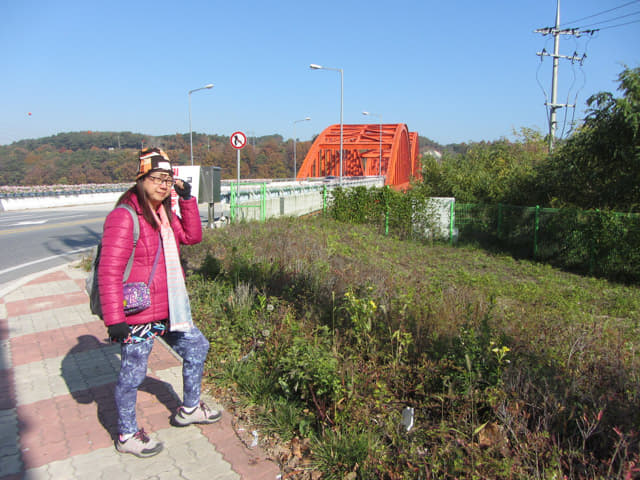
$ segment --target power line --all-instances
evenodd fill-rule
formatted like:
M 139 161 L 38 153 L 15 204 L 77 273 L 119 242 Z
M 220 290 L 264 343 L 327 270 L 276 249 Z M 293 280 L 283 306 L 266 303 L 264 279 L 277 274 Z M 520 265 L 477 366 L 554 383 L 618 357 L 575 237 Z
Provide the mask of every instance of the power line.
M 597 29 L 598 30 L 603 30 L 617 27 L 624 26 L 636 23 L 640 23 L 640 20 L 637 20 L 633 21 L 620 24 L 604 27 Z
M 548 52 L 545 48 L 536 54 L 540 57 L 541 63 L 536 74 L 536 79 L 544 94 L 549 126 L 549 149 L 552 150 L 556 135 L 556 130 L 558 126 L 557 115 L 557 110 L 564 108 L 565 112 L 561 137 L 564 136 L 568 118 L 568 109 L 572 108 L 574 117 L 577 98 L 582 87 L 576 92 L 573 104 L 569 104 L 570 97 L 575 81 L 575 69 L 574 73 L 574 79 L 567 94 L 566 104 L 557 103 L 557 91 L 559 60 L 569 60 L 574 66 L 577 62 L 581 68 L 587 53 L 580 55 L 576 51 L 571 55 L 562 55 L 559 51 L 559 43 L 561 35 L 569 35 L 577 38 L 583 35 L 593 35 L 601 30 L 619 27 L 640 22 L 640 19 L 599 28 L 587 30 L 586 27 L 606 24 L 640 14 L 640 11 L 623 14 L 604 20 L 596 21 L 583 27 L 561 28 L 561 25 L 575 24 L 580 21 L 599 16 L 640 2 L 640 0 L 634 0 L 613 8 L 569 22 L 560 23 L 560 0 L 557 0 L 556 19 L 555 26 L 537 29 L 533 32 L 542 34 L 543 36 L 550 35 L 554 37 L 554 47 L 553 52 Z M 538 78 L 538 74 L 544 57 L 550 57 L 553 61 L 551 89 L 551 96 L 550 101 Z M 573 124 L 573 117 L 570 123 Z
M 636 11 L 625 15 L 623 15 L 606 20 L 599 21 L 591 24 L 585 25 L 578 28 L 583 28 L 602 24 L 607 23 L 631 16 L 640 14 L 640 11 Z
M 574 24 L 580 21 L 584 20 L 605 14 L 606 13 L 623 8 L 629 5 L 636 3 L 640 3 L 640 0 L 633 0 L 617 7 L 612 8 L 595 14 L 580 18 L 579 19 L 568 22 L 563 22 L 562 25 Z
M 545 101 L 545 105 L 548 109 L 549 125 L 549 150 L 552 151 L 555 140 L 557 125 L 557 110 L 561 108 L 575 108 L 575 105 L 569 105 L 567 96 L 567 103 L 563 104 L 557 102 L 557 92 L 559 61 L 561 59 L 570 60 L 572 63 L 579 62 L 581 66 L 586 57 L 584 54 L 580 57 L 576 51 L 570 56 L 559 54 L 559 43 L 561 35 L 571 35 L 577 37 L 588 33 L 592 35 L 594 31 L 581 30 L 576 28 L 568 29 L 560 29 L 560 0 L 557 0 L 556 16 L 555 27 L 548 27 L 534 30 L 533 32 L 545 35 L 552 35 L 554 38 L 554 49 L 552 54 L 544 50 L 536 54 L 542 59 L 547 56 L 552 58 L 553 62 L 551 92 L 551 101 Z M 567 117 L 565 112 L 565 127 Z

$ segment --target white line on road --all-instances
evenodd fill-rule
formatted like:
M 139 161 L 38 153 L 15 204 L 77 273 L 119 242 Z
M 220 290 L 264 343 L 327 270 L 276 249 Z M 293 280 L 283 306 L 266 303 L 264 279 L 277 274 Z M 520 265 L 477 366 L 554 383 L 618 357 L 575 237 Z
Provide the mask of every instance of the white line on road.
M 5 224 L 9 222 L 14 222 L 23 221 L 30 221 L 34 218 L 34 214 L 27 215 L 13 215 L 4 217 L 0 217 L 0 225 Z M 64 215 L 50 216 L 46 217 L 43 221 L 47 221 L 60 219 L 64 219 L 78 217 L 87 217 L 89 214 L 72 214 L 70 215 Z
M 19 265 L 2 270 L 0 270 L 0 275 L 16 270 L 27 267 L 32 265 L 50 260 L 57 258 L 89 250 L 95 247 L 92 246 L 90 247 L 86 247 L 65 252 L 64 253 L 47 257 L 36 260 Z
M 24 221 L 12 224 L 6 225 L 9 226 L 15 226 L 32 225 L 36 225 L 43 224 L 47 222 L 47 220 L 40 220 L 38 221 Z
M 26 226 L 3 230 L 0 229 L 0 236 L 8 235 L 18 233 L 31 232 L 39 230 L 50 230 L 62 227 L 72 226 L 81 224 L 86 223 L 93 223 L 104 222 L 104 217 L 96 217 L 92 218 L 67 222 L 37 225 Z

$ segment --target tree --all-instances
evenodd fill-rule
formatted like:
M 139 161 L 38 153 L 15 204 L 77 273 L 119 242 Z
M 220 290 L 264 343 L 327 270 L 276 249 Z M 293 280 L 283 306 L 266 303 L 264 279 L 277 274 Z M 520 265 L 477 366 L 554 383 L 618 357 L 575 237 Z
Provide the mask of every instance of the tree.
M 422 173 L 423 181 L 417 185 L 425 196 L 451 196 L 464 203 L 507 203 L 519 205 L 529 205 L 537 203 L 539 199 L 535 184 L 536 167 L 547 158 L 545 143 L 541 134 L 530 129 L 523 128 L 516 136 L 516 141 L 503 139 L 493 142 L 479 142 L 469 144 L 464 153 L 457 154 L 445 151 L 440 162 L 430 155 L 425 158 Z
M 568 204 L 586 209 L 597 208 L 630 211 L 640 209 L 640 68 L 631 69 L 625 68 L 618 77 L 620 84 L 619 89 L 624 96 L 616 99 L 611 92 L 601 92 L 591 96 L 587 100 L 588 111 L 583 124 L 568 140 L 559 146 L 543 173 L 544 180 L 555 204 Z
M 144 141 L 145 146 L 157 146 L 163 148 L 177 165 L 190 165 L 190 135 L 180 133 L 155 137 L 131 132 L 97 132 L 82 131 L 62 133 L 37 139 L 22 140 L 6 146 L 0 144 L 0 185 L 25 185 L 55 183 L 98 183 L 129 182 L 134 178 L 138 167 L 137 154 Z M 285 141 L 281 135 L 275 134 L 255 138 L 241 152 L 241 179 L 290 178 L 293 173 L 293 149 L 291 140 Z M 231 147 L 229 136 L 209 135 L 193 132 L 194 157 L 196 164 L 221 167 L 222 178 L 234 180 L 237 176 L 237 151 Z M 300 168 L 312 142 L 297 142 L 297 167 Z M 432 141 L 421 136 L 421 143 Z

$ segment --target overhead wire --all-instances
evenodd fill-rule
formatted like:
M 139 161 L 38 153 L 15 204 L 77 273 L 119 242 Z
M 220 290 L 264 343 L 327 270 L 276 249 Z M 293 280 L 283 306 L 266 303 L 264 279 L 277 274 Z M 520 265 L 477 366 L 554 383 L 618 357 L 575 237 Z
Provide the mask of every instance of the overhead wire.
M 571 119 L 572 131 L 575 126 L 575 118 L 577 103 L 577 99 L 579 94 L 583 90 L 587 83 L 587 75 L 586 71 L 583 67 L 583 63 L 581 60 L 580 65 L 580 71 L 583 77 L 583 81 L 580 89 L 576 92 L 576 96 L 574 99 L 574 106 L 572 114 L 572 121 Z M 594 38 L 599 38 L 596 31 L 596 36 L 590 35 L 584 45 L 584 49 L 583 58 L 587 58 L 587 53 L 589 46 L 591 42 Z
M 569 107 L 569 101 L 571 89 L 572 88 L 576 78 L 575 71 L 573 71 L 573 78 L 572 85 L 568 91 L 567 94 L 566 102 L 564 106 L 564 111 L 562 128 L 560 133 L 559 138 L 564 138 L 566 125 L 567 125 L 567 118 Z M 575 104 L 574 107 L 575 109 Z
M 575 62 L 573 58 L 577 57 L 578 42 L 578 38 L 574 36 L 574 51 L 571 62 L 572 66 L 572 72 L 573 78 L 569 88 L 567 91 L 567 95 L 564 107 L 564 114 L 563 123 L 560 135 L 560 138 L 564 138 L 566 126 L 567 126 L 568 112 L 569 108 L 573 108 L 575 111 L 575 103 L 571 106 L 569 102 L 572 90 L 576 82 Z M 577 100 L 577 93 L 576 98 Z
M 579 70 L 582 75 L 582 83 L 576 91 L 573 102 L 572 108 L 571 119 L 567 133 L 568 136 L 574 129 L 576 124 L 575 121 L 575 117 L 577 109 L 577 102 L 580 94 L 587 84 L 587 75 L 583 63 L 584 59 L 588 57 L 588 49 L 590 44 L 593 39 L 598 37 L 597 30 L 595 37 L 593 34 L 588 36 L 583 48 L 583 54 L 580 60 L 578 61 L 579 65 Z M 575 80 L 576 70 L 575 60 L 572 60 L 572 70 L 574 74 L 574 82 Z M 578 37 L 574 37 L 575 49 L 577 51 L 579 47 Z M 569 98 L 570 93 L 568 91 L 567 98 Z M 573 57 L 576 57 L 575 52 Z M 565 118 L 566 116 L 567 112 L 565 112 Z M 563 134 L 564 132 L 564 125 L 563 127 Z M 569 102 L 567 101 L 567 106 Z
M 640 10 L 604 20 L 598 21 L 582 26 L 573 28 L 577 43 L 577 38 L 582 34 L 589 34 L 589 39 L 585 45 L 585 52 L 581 59 L 577 59 L 577 47 L 571 59 L 572 64 L 573 80 L 567 94 L 567 99 L 565 105 L 564 119 L 560 138 L 564 137 L 565 131 L 567 125 L 568 109 L 570 107 L 569 100 L 571 93 L 576 81 L 575 62 L 578 61 L 583 78 L 582 86 L 576 92 L 572 108 L 573 109 L 568 134 L 572 131 L 575 125 L 575 116 L 578 96 L 586 84 L 586 74 L 583 67 L 583 61 L 587 57 L 586 52 L 588 45 L 595 34 L 601 30 L 619 27 L 640 22 L 640 19 L 615 25 L 611 25 L 591 30 L 580 31 L 578 30 L 588 27 L 601 25 L 640 14 Z M 561 25 L 565 26 L 596 17 L 618 10 L 633 4 L 640 3 L 640 0 L 634 0 L 612 8 L 584 17 L 568 22 L 563 22 Z M 544 57 L 547 51 L 545 46 L 541 55 L 541 60 L 536 72 L 536 80 L 545 98 L 546 113 L 548 124 L 550 121 L 550 111 L 547 93 L 539 79 L 539 75 Z M 551 33 L 555 28 L 549 26 L 548 32 L 542 34 Z M 558 29 L 560 25 L 554 27 Z
M 636 3 L 640 3 L 640 0 L 633 0 L 617 7 L 616 7 L 584 17 L 574 20 L 567 22 L 562 22 L 561 26 L 572 24 L 591 18 L 602 15 L 606 13 L 620 9 L 632 4 Z
M 549 101 L 547 93 L 539 78 L 539 74 L 543 64 L 544 58 L 546 52 L 546 48 L 549 44 L 551 38 L 549 37 L 546 41 L 540 57 L 540 62 L 536 72 L 536 80 L 544 96 L 545 100 L 545 111 L 547 118 L 547 124 L 549 124 L 550 120 Z
M 624 26 L 636 23 L 640 23 L 640 19 L 638 20 L 637 20 L 620 24 L 604 27 L 597 29 L 600 30 L 604 30 L 608 29 L 613 28 Z
M 569 101 L 573 87 L 576 82 L 576 67 L 574 62 L 572 62 L 573 81 L 567 93 L 567 98 L 565 106 L 564 118 L 561 138 L 563 138 L 565 134 L 565 130 L 567 126 L 568 110 L 571 109 L 571 119 L 568 124 L 570 128 L 566 131 L 567 136 L 575 129 L 575 117 L 577 106 L 578 97 L 586 84 L 586 74 L 582 62 L 579 62 L 579 70 L 582 75 L 582 85 L 576 90 L 572 105 Z
M 640 11 L 636 11 L 631 13 L 612 18 L 607 20 L 604 20 L 589 24 L 578 27 L 579 28 L 583 28 L 600 25 L 603 24 L 629 17 L 631 16 L 640 14 Z
M 572 131 L 575 125 L 575 116 L 578 96 L 586 83 L 586 75 L 583 66 L 583 60 L 587 56 L 586 52 L 588 45 L 593 37 L 593 35 L 603 29 L 612 28 L 640 22 L 640 19 L 637 20 L 595 29 L 596 30 L 586 31 L 583 33 L 590 33 L 589 39 L 585 45 L 585 52 L 580 62 L 580 70 L 583 76 L 583 84 L 576 92 L 574 99 L 573 105 L 570 105 L 569 100 L 571 96 L 571 92 L 576 82 L 575 61 L 577 54 L 577 41 L 579 34 L 575 38 L 576 48 L 571 60 L 573 77 L 572 83 L 567 92 L 567 99 L 565 105 L 564 118 L 560 138 L 564 138 L 570 107 L 572 110 L 571 119 L 567 135 Z M 640 14 L 640 10 L 626 14 L 580 26 L 575 28 L 577 30 L 601 25 Z M 640 0 L 635 0 L 614 8 L 570 22 L 565 22 L 565 24 L 574 24 L 582 20 L 599 16 L 630 5 L 636 3 L 640 3 Z

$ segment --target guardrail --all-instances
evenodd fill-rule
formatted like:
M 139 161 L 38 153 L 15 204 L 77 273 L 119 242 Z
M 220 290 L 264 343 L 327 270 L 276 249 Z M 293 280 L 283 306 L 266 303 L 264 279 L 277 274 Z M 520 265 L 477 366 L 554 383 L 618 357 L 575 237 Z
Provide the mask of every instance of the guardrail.
M 77 205 L 115 202 L 123 192 L 130 188 L 131 183 L 124 184 L 60 185 L 31 187 L 0 187 L 0 211 L 21 210 Z M 264 184 L 264 199 L 288 199 L 306 196 L 315 191 L 321 191 L 325 188 L 330 190 L 339 186 L 346 188 L 354 186 L 382 186 L 384 182 L 384 177 L 343 177 L 342 183 L 336 178 L 312 178 L 305 180 L 265 180 L 258 183 L 254 180 L 248 180 L 240 183 L 239 190 L 236 182 L 227 180 L 221 181 L 221 203 L 231 204 L 231 193 L 232 185 L 236 192 L 236 204 L 240 206 L 254 202 L 257 194 L 259 195 Z M 284 203 L 278 204 L 278 208 L 273 207 L 267 208 L 271 212 L 278 212 L 289 211 L 288 206 L 293 204 L 292 200 L 277 200 Z
M 73 195 L 120 192 L 123 192 L 131 186 L 131 183 L 121 183 L 117 184 L 97 184 L 75 185 L 57 185 L 35 186 L 0 186 L 0 199 L 44 197 L 50 196 Z
M 123 192 L 130 188 L 131 183 L 121 184 L 104 184 L 70 185 L 30 186 L 26 187 L 20 186 L 0 186 L 0 211 L 22 210 L 88 204 L 115 202 Z
M 237 183 L 233 182 L 229 185 L 229 200 L 231 221 L 246 220 L 264 220 L 269 217 L 286 216 L 299 216 L 326 209 L 327 192 L 338 187 L 349 188 L 357 186 L 372 187 L 381 187 L 384 182 L 384 177 L 376 177 L 344 178 L 341 183 L 338 179 L 314 179 L 306 181 L 272 182 L 273 183 L 261 182 L 240 183 L 239 188 Z

